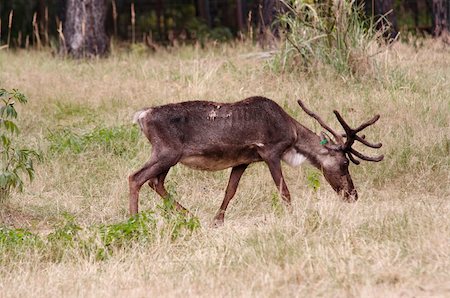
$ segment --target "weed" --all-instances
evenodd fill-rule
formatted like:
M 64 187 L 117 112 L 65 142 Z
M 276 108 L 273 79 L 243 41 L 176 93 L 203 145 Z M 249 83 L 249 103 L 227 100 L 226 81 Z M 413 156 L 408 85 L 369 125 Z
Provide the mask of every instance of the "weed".
M 271 204 L 273 212 L 277 215 L 281 215 L 283 212 L 283 208 L 279 197 L 279 193 L 277 192 L 272 192 L 271 197 Z
M 172 240 L 174 240 L 184 235 L 184 231 L 187 231 L 189 234 L 195 230 L 200 227 L 200 223 L 197 217 L 192 216 L 186 211 L 180 211 L 176 209 L 175 202 L 176 193 L 175 193 L 169 189 L 169 196 L 163 199 L 163 204 L 157 206 L 166 224 L 166 230 L 169 234 Z
M 376 24 L 364 18 L 363 6 L 356 4 L 354 0 L 350 1 L 346 0 L 334 2 L 314 3 L 299 0 L 283 1 L 288 11 L 278 19 L 285 32 L 280 54 L 275 56 L 272 65 L 275 70 L 288 70 L 297 69 L 310 72 L 316 72 L 321 69 L 321 65 L 330 65 L 341 75 L 364 74 L 371 71 L 371 58 L 374 54 L 369 51 L 377 48 L 377 44 L 382 44 L 382 32 L 376 31 Z
M 12 189 L 17 189 L 22 190 L 24 185 L 22 174 L 27 175 L 30 181 L 33 179 L 35 171 L 33 163 L 37 160 L 40 160 L 40 156 L 37 151 L 25 148 L 17 148 L 13 142 L 15 138 L 19 135 L 19 129 L 13 120 L 17 118 L 18 114 L 15 108 L 15 102 L 24 104 L 28 101 L 25 95 L 16 90 L 10 92 L 4 89 L 0 89 L 0 97 L 2 104 L 0 108 L 0 138 L 1 142 L 0 157 L 1 162 L 0 173 L 0 202 L 4 202 L 9 196 Z
M 102 225 L 95 229 L 94 237 L 98 235 L 100 242 L 95 248 L 95 257 L 102 260 L 113 253 L 113 251 L 124 247 L 139 244 L 144 245 L 152 242 L 156 239 L 157 225 L 157 220 L 153 211 L 145 211 L 131 217 L 126 221 L 108 225 Z
M 133 126 L 120 126 L 108 128 L 98 127 L 89 132 L 79 134 L 68 128 L 64 128 L 60 130 L 50 131 L 46 138 L 50 143 L 49 151 L 54 154 L 70 153 L 77 154 L 87 151 L 96 151 L 100 150 L 106 153 L 118 156 L 134 156 L 137 152 L 137 143 L 140 135 L 138 129 Z
M 38 236 L 24 229 L 12 229 L 5 227 L 0 227 L 0 249 L 10 248 L 14 248 L 28 246 L 33 246 L 40 242 L 40 240 Z
M 309 188 L 310 187 L 315 193 L 320 187 L 320 181 L 321 173 L 318 171 L 314 169 L 308 169 L 306 176 Z
M 159 237 L 168 237 L 173 241 L 182 236 L 190 235 L 201 226 L 197 217 L 188 217 L 185 213 L 175 212 L 174 207 L 170 207 L 169 211 L 164 211 L 162 206 L 160 216 L 153 211 L 144 211 L 121 222 L 111 224 L 95 225 L 82 228 L 76 221 L 75 216 L 64 212 L 62 220 L 56 225 L 54 230 L 45 237 L 20 229 L 9 229 L 5 227 L 0 227 L 0 253 L 8 249 L 12 251 L 25 248 L 35 250 L 43 257 L 54 262 L 60 262 L 65 256 L 81 254 L 89 259 L 93 257 L 98 260 L 105 260 L 116 252 L 137 245 L 150 245 Z
M 95 110 L 85 105 L 70 102 L 58 101 L 52 107 L 52 111 L 56 120 L 61 120 L 66 119 L 69 117 L 74 117 L 85 119 L 89 122 L 92 122 L 95 118 Z
M 46 238 L 51 242 L 61 242 L 69 245 L 77 238 L 78 232 L 83 229 L 77 224 L 75 220 L 75 216 L 68 213 L 64 213 L 63 216 L 64 220 L 56 226 L 55 231 L 49 234 Z

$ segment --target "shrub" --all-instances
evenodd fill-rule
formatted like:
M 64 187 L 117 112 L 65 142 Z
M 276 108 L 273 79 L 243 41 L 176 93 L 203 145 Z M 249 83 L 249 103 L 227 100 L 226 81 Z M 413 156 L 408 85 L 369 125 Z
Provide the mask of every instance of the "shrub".
M 287 8 L 287 12 L 280 17 L 278 21 L 284 31 L 280 52 L 274 59 L 272 65 L 275 70 L 287 70 L 298 69 L 309 72 L 317 71 L 322 65 L 330 65 L 340 74 L 346 75 L 363 74 L 372 70 L 372 58 L 375 54 L 370 52 L 378 49 L 379 45 L 384 43 L 382 30 L 376 30 L 376 25 L 371 20 L 364 17 L 364 10 L 362 5 L 357 4 L 355 0 L 328 1 L 320 3 L 313 3 L 303 0 L 283 1 Z
M 25 173 L 31 181 L 34 176 L 34 172 L 33 161 L 41 157 L 35 150 L 24 148 L 18 148 L 14 146 L 14 138 L 19 135 L 19 129 L 13 120 L 17 118 L 18 114 L 14 106 L 16 102 L 23 104 L 27 103 L 27 98 L 21 93 L 16 90 L 10 92 L 4 89 L 0 89 L 0 97 L 1 101 L 0 114 L 0 141 L 1 145 L 0 156 L 1 161 L 0 176 L 0 202 L 5 201 L 9 195 L 11 190 L 15 188 L 22 190 L 24 184 L 22 176 Z
M 117 156 L 134 155 L 137 153 L 137 143 L 139 139 L 140 133 L 136 127 L 126 126 L 120 126 L 111 128 L 97 127 L 91 131 L 83 134 L 79 134 L 68 128 L 51 131 L 46 138 L 50 143 L 50 151 L 53 153 L 60 153 L 69 152 L 77 154 L 90 150 L 97 150 L 99 149 L 106 153 L 110 153 Z

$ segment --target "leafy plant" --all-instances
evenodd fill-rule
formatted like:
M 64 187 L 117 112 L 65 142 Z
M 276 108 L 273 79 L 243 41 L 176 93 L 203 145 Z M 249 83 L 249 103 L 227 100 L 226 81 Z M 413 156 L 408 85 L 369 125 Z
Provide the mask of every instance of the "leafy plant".
M 0 154 L 1 163 L 0 174 L 0 202 L 4 201 L 9 195 L 11 190 L 15 188 L 22 190 L 24 184 L 22 175 L 25 174 L 32 180 L 34 176 L 34 170 L 33 161 L 41 157 L 35 150 L 24 148 L 16 148 L 13 141 L 19 134 L 19 130 L 14 121 L 18 115 L 14 105 L 17 102 L 24 104 L 28 101 L 25 95 L 14 89 L 10 92 L 4 89 L 0 89 L 0 97 L 1 101 L 0 114 L 0 141 L 1 145 Z
M 283 212 L 283 207 L 280 201 L 279 193 L 277 192 L 272 192 L 271 197 L 271 203 L 273 212 L 277 215 L 281 215 Z
M 192 38 L 198 40 L 203 47 L 208 41 L 213 41 L 224 42 L 230 40 L 232 37 L 232 33 L 228 28 L 220 26 L 215 26 L 214 28 L 210 28 L 207 24 L 199 19 L 195 18 L 186 24 L 187 29 Z
M 380 44 L 384 44 L 383 33 L 386 29 L 377 30 L 375 23 L 364 17 L 364 8 L 361 4 L 357 4 L 355 0 L 327 1 L 318 3 L 302 0 L 282 0 L 288 11 L 277 20 L 284 31 L 283 41 L 280 52 L 274 59 L 272 65 L 276 70 L 297 69 L 310 72 L 317 70 L 323 65 L 331 65 L 339 74 L 348 75 L 365 73 L 371 70 L 371 58 L 377 53 L 371 53 L 372 50 L 378 50 Z
M 139 138 L 139 130 L 135 127 L 119 126 L 110 128 L 100 127 L 94 128 L 92 131 L 82 134 L 77 133 L 67 128 L 59 130 L 51 131 L 46 138 L 50 143 L 50 151 L 56 153 L 70 152 L 77 154 L 92 149 L 100 149 L 107 153 L 112 153 L 113 155 L 122 156 L 128 154 L 136 154 L 137 150 L 136 145 Z
M 321 176 L 320 172 L 319 172 L 315 170 L 309 170 L 307 173 L 306 178 L 307 176 L 308 186 L 311 188 L 315 191 L 317 191 L 320 187 L 320 176 Z
M 135 243 L 142 243 L 140 244 L 151 243 L 155 238 L 155 231 L 157 231 L 157 221 L 153 211 L 145 211 L 131 217 L 126 221 L 108 225 L 103 225 L 98 228 L 97 233 L 100 238 L 100 244 L 97 244 L 95 251 L 96 258 L 101 260 L 105 259 L 108 255 L 112 254 L 114 249 L 116 249 Z
M 171 190 L 169 186 L 169 193 L 168 197 L 164 198 L 162 205 L 158 205 L 157 207 L 160 211 L 166 225 L 166 230 L 169 234 L 172 240 L 174 240 L 183 235 L 184 232 L 188 232 L 188 234 L 194 231 L 200 227 L 200 223 L 197 217 L 192 216 L 186 211 L 180 211 L 176 209 L 174 196 L 176 196 L 176 192 Z
M 28 245 L 34 245 L 39 241 L 39 237 L 26 230 L 22 229 L 12 229 L 4 227 L 0 227 L 0 248 L 10 247 L 14 247 Z
M 0 255 L 6 252 L 11 253 L 33 250 L 43 258 L 53 262 L 59 262 L 64 258 L 77 258 L 81 255 L 90 259 L 105 260 L 118 251 L 138 246 L 152 245 L 160 237 L 166 237 L 172 241 L 191 235 L 200 225 L 198 218 L 178 212 L 167 203 L 169 209 L 165 212 L 163 205 L 158 208 L 161 212 L 156 212 L 152 210 L 144 211 L 120 222 L 109 224 L 94 225 L 83 227 L 78 223 L 73 215 L 65 213 L 61 221 L 56 224 L 53 231 L 46 236 L 35 234 L 26 230 L 10 228 L 0 226 Z M 3 262 L 0 257 L 0 265 Z
M 68 213 L 63 214 L 64 221 L 56 226 L 55 231 L 49 234 L 47 238 L 50 242 L 62 242 L 70 245 L 70 243 L 74 241 L 79 231 L 83 230 L 76 222 L 74 216 Z

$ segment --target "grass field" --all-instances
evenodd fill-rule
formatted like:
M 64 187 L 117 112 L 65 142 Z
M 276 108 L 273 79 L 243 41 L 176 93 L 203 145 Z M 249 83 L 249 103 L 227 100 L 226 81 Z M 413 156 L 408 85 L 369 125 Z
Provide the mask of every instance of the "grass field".
M 249 46 L 217 46 L 207 51 L 190 47 L 152 54 L 114 52 L 108 59 L 85 61 L 63 60 L 46 52 L 0 51 L 0 88 L 17 88 L 29 97 L 29 104 L 18 107 L 22 144 L 42 150 L 43 161 L 36 165 L 36 179 L 21 193 L 15 193 L 0 207 L 0 226 L 7 227 L 11 234 L 0 241 L 0 297 L 61 296 L 129 297 L 190 295 L 201 296 L 242 296 L 275 297 L 289 296 L 368 297 L 450 297 L 450 48 L 426 40 L 422 49 L 397 43 L 390 51 L 377 56 L 379 69 L 375 75 L 358 79 L 342 78 L 325 69 L 320 75 L 271 72 L 267 62 L 250 53 L 260 50 Z M 253 164 L 244 175 L 237 193 L 228 210 L 223 227 L 210 229 L 209 225 L 222 200 L 229 172 L 198 172 L 177 164 L 169 173 L 167 183 L 171 193 L 199 219 L 201 227 L 196 228 L 180 219 L 167 219 L 162 212 L 160 198 L 146 186 L 141 190 L 140 211 L 155 211 L 150 220 L 140 218 L 146 228 L 129 238 L 114 233 L 118 223 L 126 223 L 128 210 L 127 176 L 149 158 L 151 146 L 131 123 L 132 114 L 141 107 L 198 99 L 233 102 L 254 95 L 263 95 L 276 101 L 298 120 L 318 133 L 320 126 L 301 111 L 296 102 L 300 98 L 335 127 L 339 127 L 331 110 L 338 108 L 353 126 L 380 112 L 382 119 L 365 133 L 370 141 L 382 141 L 385 160 L 380 163 L 363 163 L 350 169 L 361 199 L 353 204 L 341 202 L 326 181 L 310 166 L 292 169 L 284 166 L 285 177 L 293 198 L 293 213 L 284 210 L 265 164 Z M 100 232 L 107 227 L 113 243 L 106 249 Z M 32 232 L 22 234 L 18 227 Z

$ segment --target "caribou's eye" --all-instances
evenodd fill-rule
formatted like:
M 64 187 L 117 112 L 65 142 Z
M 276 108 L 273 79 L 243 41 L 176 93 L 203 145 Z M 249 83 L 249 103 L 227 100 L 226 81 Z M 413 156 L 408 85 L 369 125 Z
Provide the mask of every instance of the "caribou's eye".
M 349 161 L 347 160 L 346 159 L 343 163 L 344 166 L 348 166 L 349 165 Z

